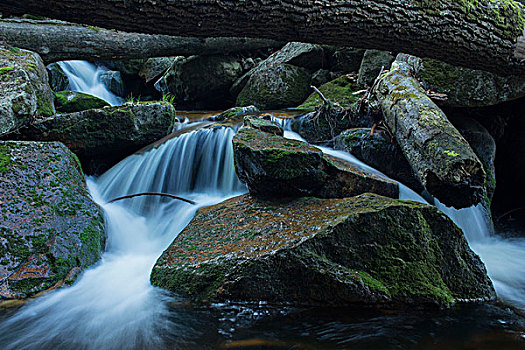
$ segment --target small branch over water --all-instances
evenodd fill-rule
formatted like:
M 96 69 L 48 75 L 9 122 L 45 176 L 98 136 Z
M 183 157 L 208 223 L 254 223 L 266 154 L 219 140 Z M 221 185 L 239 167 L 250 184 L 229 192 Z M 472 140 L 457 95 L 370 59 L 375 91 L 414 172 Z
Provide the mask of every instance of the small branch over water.
M 180 200 L 188 203 L 194 205 L 196 204 L 196 202 L 182 197 L 166 193 L 154 192 L 145 192 L 143 193 L 133 194 L 120 197 L 112 199 L 113 200 L 108 201 L 108 203 L 112 203 L 119 200 L 131 198 L 141 196 L 147 196 L 145 195 L 151 196 L 149 195 L 162 196 Z

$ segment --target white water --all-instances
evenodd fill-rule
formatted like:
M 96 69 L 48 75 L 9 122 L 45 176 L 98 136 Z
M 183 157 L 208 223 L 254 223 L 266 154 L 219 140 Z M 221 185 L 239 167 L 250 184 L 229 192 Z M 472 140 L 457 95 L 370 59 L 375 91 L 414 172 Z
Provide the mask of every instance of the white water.
M 435 206 L 450 218 L 462 229 L 469 244 L 473 251 L 480 256 L 486 267 L 489 276 L 493 283 L 499 298 L 525 312 L 525 239 L 506 239 L 495 235 L 489 218 L 481 204 L 459 210 L 447 207 L 435 199 Z M 359 160 L 350 153 L 316 145 L 325 153 L 347 161 L 378 175 L 388 178 L 387 176 Z M 424 198 L 403 184 L 399 183 L 399 200 L 411 200 L 428 204 Z M 276 118 L 272 119 L 282 125 L 285 130 L 284 137 L 307 142 L 301 136 L 291 130 L 291 120 L 284 120 Z
M 149 278 L 151 270 L 159 256 L 191 219 L 199 207 L 215 204 L 229 197 L 247 191 L 234 174 L 232 140 L 235 131 L 229 128 L 216 128 L 190 132 L 170 141 L 143 155 L 135 155 L 128 157 L 97 179 L 89 179 L 88 183 L 91 194 L 105 211 L 108 237 L 106 247 L 106 252 L 98 265 L 87 270 L 72 287 L 55 291 L 28 304 L 0 326 L 0 349 L 108 349 L 163 348 L 163 339 L 170 334 L 176 334 L 179 338 L 189 333 L 182 322 L 171 321 L 173 314 L 168 312 L 168 302 L 175 302 L 161 290 L 150 285 Z M 105 201 L 119 196 L 147 191 L 172 193 L 190 198 L 198 202 L 196 206 L 163 197 L 139 197 L 109 204 Z
M 112 93 L 102 82 L 99 76 L 107 70 L 102 67 L 98 67 L 88 62 L 84 61 L 72 60 L 74 61 L 62 61 L 58 63 L 66 75 L 69 81 L 71 91 L 80 92 L 98 97 L 104 100 L 113 106 L 119 105 L 124 103 L 124 99 Z

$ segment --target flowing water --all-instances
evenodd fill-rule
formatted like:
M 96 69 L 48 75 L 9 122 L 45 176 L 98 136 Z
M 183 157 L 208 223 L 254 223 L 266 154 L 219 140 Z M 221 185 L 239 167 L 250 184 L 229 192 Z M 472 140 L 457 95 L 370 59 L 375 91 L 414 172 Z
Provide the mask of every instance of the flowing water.
M 449 310 L 396 312 L 371 309 L 333 308 L 295 308 L 285 305 L 229 303 L 193 307 L 149 284 L 149 274 L 157 258 L 191 219 L 199 207 L 213 204 L 246 191 L 234 173 L 232 144 L 233 128 L 216 127 L 185 133 L 146 153 L 129 156 L 100 177 L 88 179 L 89 191 L 105 211 L 108 237 L 106 251 L 100 263 L 84 272 L 73 286 L 52 292 L 0 317 L 0 349 L 211 349 L 220 347 L 270 349 L 384 349 L 399 348 L 422 349 L 444 348 L 457 349 L 515 349 L 524 345 L 524 319 L 510 310 L 490 305 L 460 305 Z M 483 257 L 501 298 L 519 307 L 523 299 L 523 269 L 513 257 L 523 256 L 523 244 L 493 237 L 478 207 L 455 211 L 439 206 L 465 230 L 470 243 Z M 196 206 L 162 197 L 140 197 L 107 204 L 108 199 L 139 192 L 167 192 L 197 201 Z M 347 153 L 324 148 L 323 151 L 379 173 Z M 400 198 L 425 202 L 423 198 L 400 184 Z M 286 137 L 301 138 L 296 134 L 286 130 Z
M 98 97 L 104 100 L 113 106 L 119 105 L 124 103 L 124 99 L 112 93 L 103 83 L 100 77 L 107 69 L 101 66 L 98 67 L 88 62 L 84 61 L 72 60 L 74 61 L 64 61 L 58 62 L 61 68 L 68 78 L 71 91 L 80 92 Z

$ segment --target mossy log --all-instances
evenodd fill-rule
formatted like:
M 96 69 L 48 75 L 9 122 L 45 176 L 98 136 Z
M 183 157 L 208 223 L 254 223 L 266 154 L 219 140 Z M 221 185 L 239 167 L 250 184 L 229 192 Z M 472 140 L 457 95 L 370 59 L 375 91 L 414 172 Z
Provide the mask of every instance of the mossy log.
M 83 25 L 74 24 L 60 21 L 44 20 L 10 19 L 0 21 L 0 40 L 10 45 L 36 52 L 41 55 L 46 64 L 58 61 L 94 59 L 103 60 L 117 60 L 150 57 L 204 55 L 221 54 L 237 52 L 248 52 L 262 49 L 283 47 L 284 43 L 272 40 L 237 38 L 211 38 L 207 39 L 161 35 L 155 35 L 121 32 Z
M 444 204 L 458 208 L 467 207 L 480 202 L 483 193 L 484 171 L 481 163 L 468 143 L 448 120 L 445 114 L 426 94 L 412 74 L 412 68 L 406 61 L 407 56 L 399 54 L 390 71 L 383 75 L 374 91 L 383 111 L 385 121 L 400 146 L 402 151 L 421 182 L 428 192 L 439 199 Z
M 510 0 L 414 0 L 408 1 L 388 0 L 342 0 L 336 1 L 320 0 L 246 0 L 242 1 L 220 0 L 97 0 L 91 1 L 69 0 L 2 0 L 0 4 L 0 11 L 3 15 L 10 14 L 20 15 L 26 13 L 131 32 L 198 37 L 247 37 L 339 45 L 408 53 L 418 56 L 440 59 L 449 63 L 506 75 L 525 72 L 525 25 L 523 4 Z

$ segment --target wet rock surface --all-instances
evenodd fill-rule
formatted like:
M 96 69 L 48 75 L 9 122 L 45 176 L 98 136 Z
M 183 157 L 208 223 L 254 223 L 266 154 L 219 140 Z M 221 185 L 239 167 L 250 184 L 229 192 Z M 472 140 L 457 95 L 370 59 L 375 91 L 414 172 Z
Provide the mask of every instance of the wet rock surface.
M 93 202 L 88 192 L 78 159 L 63 144 L 57 143 L 29 142 L 0 142 L 0 299 L 25 298 L 53 287 L 72 283 L 81 271 L 99 260 L 105 245 L 104 219 L 102 209 Z
M 23 129 L 18 137 L 23 140 L 56 141 L 62 142 L 78 155 L 88 173 L 103 170 L 113 164 L 143 147 L 167 135 L 175 123 L 175 111 L 171 103 L 161 102 L 145 102 L 137 104 L 127 104 L 119 106 L 88 110 L 74 113 L 57 115 L 40 123 Z
M 0 136 L 16 130 L 25 125 L 27 125 L 55 113 L 54 104 L 54 94 L 49 85 L 47 72 L 42 60 L 39 55 L 30 51 L 18 49 L 13 47 L 7 48 L 0 46 Z
M 284 197 L 313 196 L 325 198 L 339 198 L 357 195 L 366 192 L 372 192 L 395 198 L 398 196 L 398 187 L 396 182 L 383 179 L 354 165 L 325 154 L 319 149 L 304 142 L 295 140 L 290 140 L 276 135 L 251 128 L 245 127 L 239 130 L 233 140 L 234 154 L 236 170 L 240 180 L 246 183 L 251 193 L 255 195 L 267 198 L 272 197 Z
M 368 304 L 427 304 L 445 306 L 460 300 L 493 299 L 495 295 L 492 285 L 479 258 L 471 251 L 460 229 L 433 207 L 417 203 L 400 201 L 370 194 L 364 194 L 354 198 L 334 199 L 306 198 L 282 201 L 262 201 L 247 195 L 236 197 L 211 207 L 200 209 L 197 215 L 158 260 L 150 277 L 153 284 L 200 301 L 255 301 L 292 302 L 298 304 L 314 304 L 318 303 L 336 305 L 357 303 Z
M 335 149 L 342 150 L 350 153 L 360 160 L 385 174 L 391 178 L 400 182 L 415 190 L 417 192 L 421 192 L 424 188 L 418 180 L 409 164 L 396 143 L 389 140 L 389 136 L 384 132 L 376 130 L 372 133 L 370 128 L 356 128 L 346 130 L 337 136 L 335 143 Z

